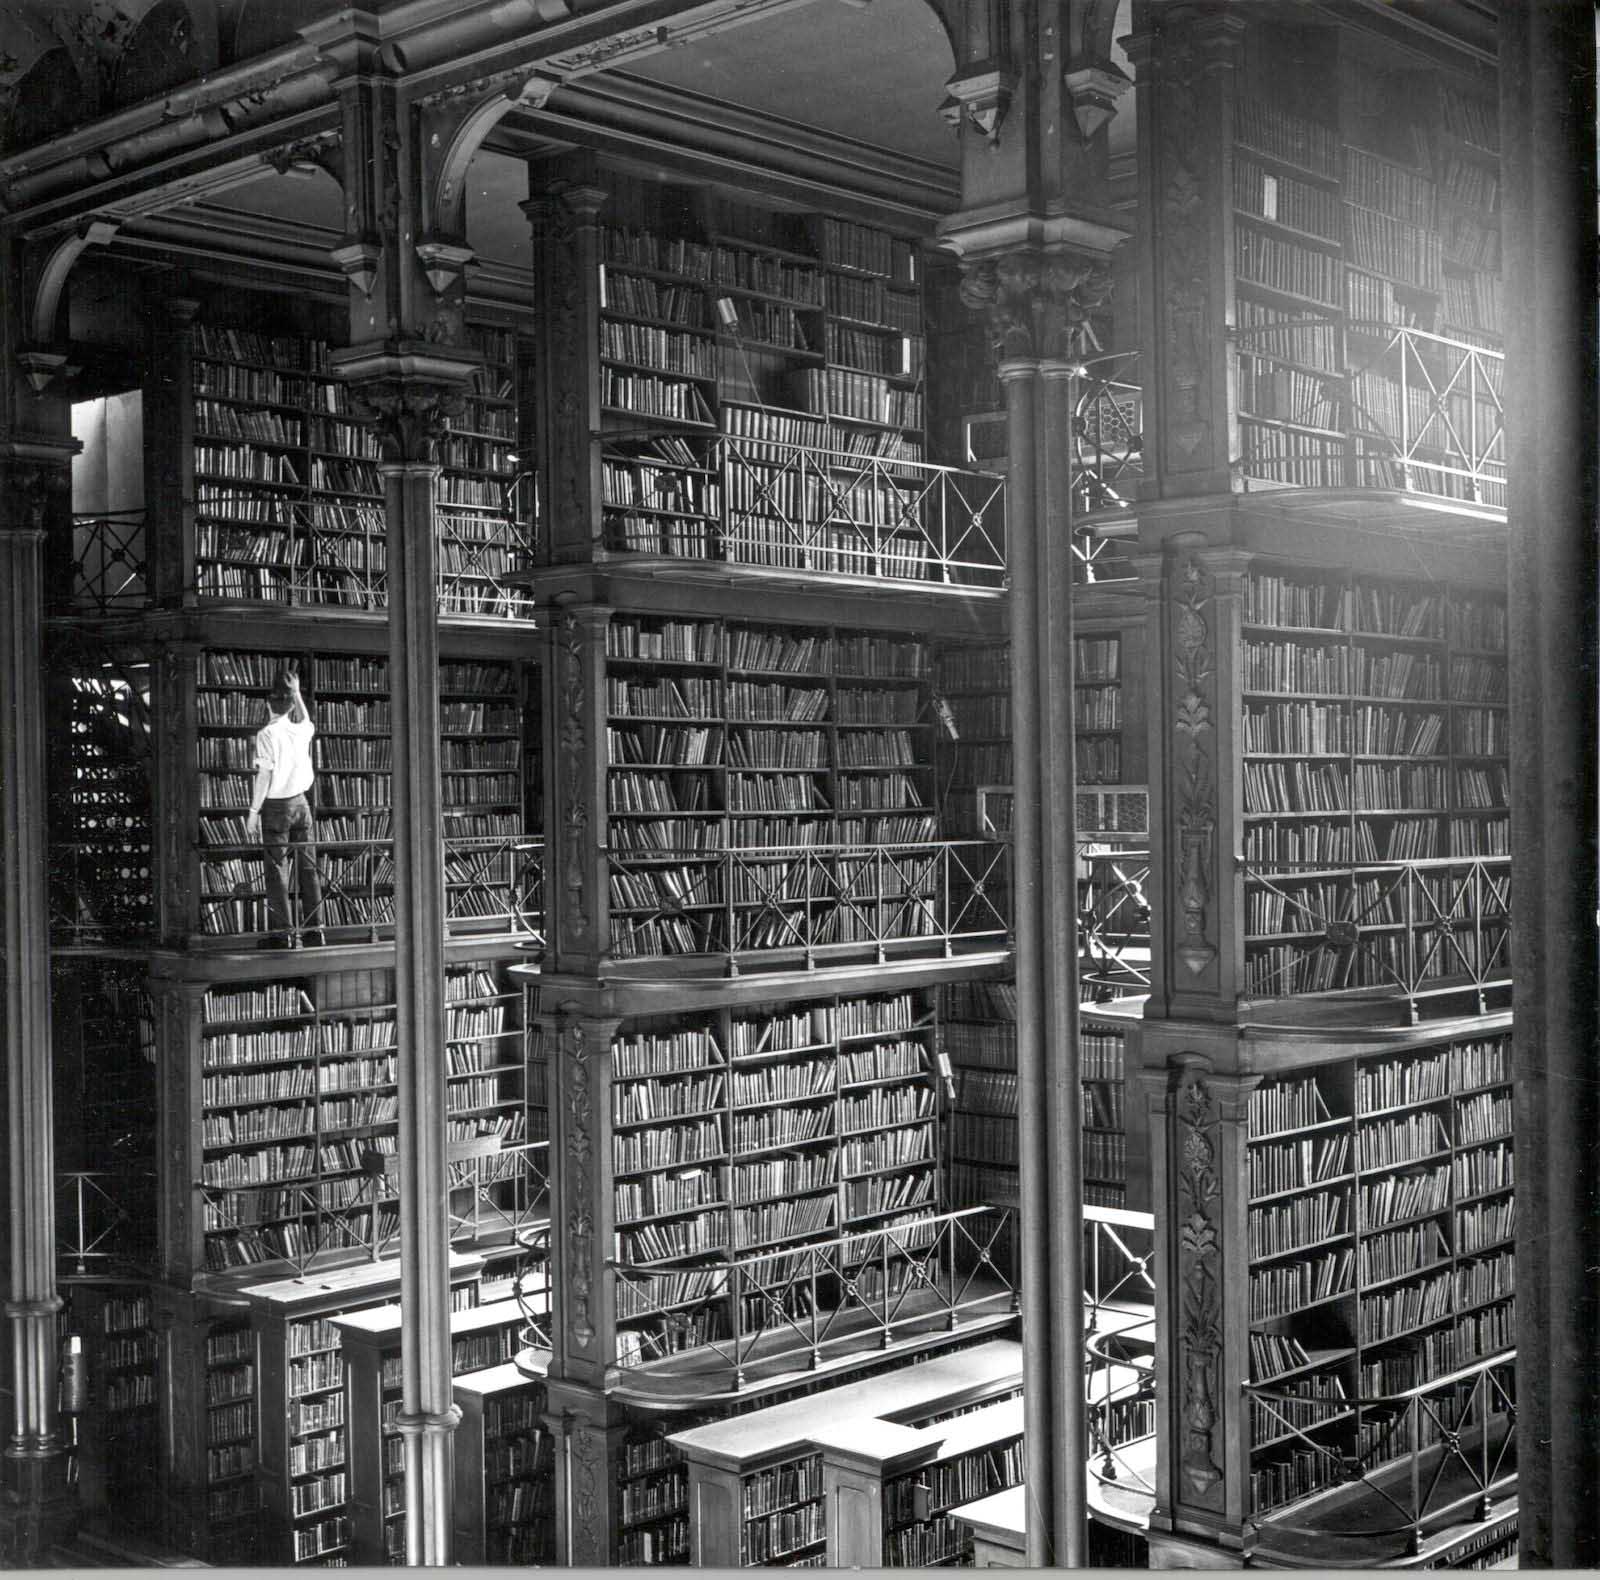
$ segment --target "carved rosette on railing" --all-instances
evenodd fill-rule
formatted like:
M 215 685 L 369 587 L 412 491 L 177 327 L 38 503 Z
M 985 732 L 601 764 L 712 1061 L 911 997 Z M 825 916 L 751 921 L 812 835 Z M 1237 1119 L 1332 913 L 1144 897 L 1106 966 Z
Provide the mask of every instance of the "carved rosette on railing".
M 1216 960 L 1211 911 L 1215 888 L 1215 836 L 1217 816 L 1213 698 L 1215 675 L 1213 580 L 1197 560 L 1188 557 L 1175 567 L 1172 580 L 1172 627 L 1175 662 L 1173 783 L 1175 800 L 1176 891 L 1181 928 L 1175 946 L 1176 957 L 1192 977 L 1198 977 Z
M 1184 1501 L 1206 1507 L 1221 1507 L 1223 1472 L 1217 1461 L 1215 1434 L 1221 1422 L 1219 1364 L 1223 1344 L 1221 1294 L 1222 1243 L 1219 1216 L 1221 1185 L 1217 1167 L 1218 1112 L 1202 1065 L 1191 1065 L 1180 1072 L 1173 1112 L 1176 1170 L 1178 1302 L 1175 1385 L 1179 1393 L 1180 1439 L 1177 1459 Z
M 960 289 L 961 300 L 969 308 L 985 316 L 999 359 L 1081 358 L 1089 348 L 1100 349 L 1091 318 L 1107 304 L 1111 291 L 1111 274 L 1106 259 L 1071 251 L 1016 250 L 964 264 Z

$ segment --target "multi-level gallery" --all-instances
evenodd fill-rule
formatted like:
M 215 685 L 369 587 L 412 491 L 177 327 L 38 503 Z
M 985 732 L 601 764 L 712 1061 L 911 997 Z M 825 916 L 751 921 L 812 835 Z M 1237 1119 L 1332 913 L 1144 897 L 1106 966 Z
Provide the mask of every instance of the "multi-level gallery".
M 9 1281 L 0 1557 L 11 1566 L 1478 1567 L 1598 1562 L 1595 1075 L 1594 34 L 1584 7 L 1445 0 L 18 0 L 0 12 L 0 706 Z

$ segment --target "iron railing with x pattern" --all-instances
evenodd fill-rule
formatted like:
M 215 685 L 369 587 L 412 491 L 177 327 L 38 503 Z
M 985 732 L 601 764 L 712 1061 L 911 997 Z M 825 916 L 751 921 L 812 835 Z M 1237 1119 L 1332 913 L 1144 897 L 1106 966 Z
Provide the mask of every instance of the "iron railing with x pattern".
M 1280 1439 L 1304 1457 L 1308 1487 L 1363 1485 L 1370 1496 L 1359 1520 L 1342 1530 L 1336 1515 L 1325 1515 L 1312 1526 L 1295 1522 L 1290 1507 L 1281 1516 L 1267 1513 L 1254 1520 L 1259 1533 L 1278 1532 L 1324 1541 L 1346 1537 L 1364 1542 L 1394 1538 L 1393 1557 L 1420 1554 L 1430 1527 L 1491 1518 L 1494 1504 L 1513 1494 L 1516 1484 L 1515 1349 L 1506 1349 L 1416 1386 L 1388 1394 L 1311 1396 L 1287 1386 L 1244 1384 L 1256 1444 Z M 1326 1555 L 1337 1564 L 1337 1548 Z
M 1465 857 L 1401 862 L 1378 862 L 1337 869 L 1310 863 L 1245 863 L 1247 995 L 1257 1000 L 1350 989 L 1380 990 L 1405 999 L 1415 1021 L 1424 1001 L 1466 996 L 1475 1013 L 1484 1013 L 1510 992 L 1510 857 Z
M 1132 573 L 1126 560 L 1118 556 L 1106 529 L 1125 516 L 1129 530 L 1144 472 L 1144 419 L 1142 387 L 1133 381 L 1138 369 L 1138 352 L 1098 356 L 1083 363 L 1075 381 L 1072 417 L 1071 493 L 1074 531 L 1073 548 L 1083 580 L 1091 582 L 1128 578 Z
M 386 524 L 381 503 L 354 506 L 295 505 L 269 530 L 203 528 L 195 589 L 203 599 L 308 607 L 380 610 L 387 607 Z M 530 593 L 519 581 L 535 564 L 535 531 L 521 508 L 439 502 L 436 513 L 439 613 L 515 620 L 534 617 Z M 143 512 L 77 516 L 75 520 L 71 587 L 64 599 L 65 608 L 78 613 L 109 613 L 138 608 L 149 600 L 149 550 Z
M 608 539 L 610 548 L 797 571 L 814 575 L 999 588 L 1006 582 L 1005 482 L 993 474 L 874 454 L 859 455 L 774 440 L 727 436 L 705 439 L 692 457 L 676 456 L 676 466 L 664 465 L 661 438 L 632 436 L 645 449 L 639 454 L 613 436 L 602 461 L 632 509 L 615 513 Z
M 156 1186 L 155 1175 L 140 1172 L 58 1171 L 56 1212 L 58 1260 L 63 1277 L 81 1278 L 150 1271 L 155 1265 L 154 1217 Z
M 1378 347 L 1356 366 L 1319 368 L 1294 358 L 1308 336 L 1330 336 L 1328 321 L 1308 319 L 1258 327 L 1240 333 L 1241 404 L 1255 416 L 1277 419 L 1242 430 L 1238 467 L 1245 477 L 1276 484 L 1393 490 L 1429 501 L 1448 502 L 1503 520 L 1506 498 L 1503 378 L 1504 354 L 1482 346 L 1418 329 L 1375 324 L 1358 326 Z
M 521 832 L 504 835 L 448 838 L 443 844 L 447 935 L 497 931 L 540 942 L 543 936 L 543 840 Z M 395 918 L 393 841 L 340 839 L 319 842 L 314 850 L 323 896 L 317 916 L 301 914 L 294 933 L 321 932 L 328 942 L 379 941 L 392 935 Z M 263 853 L 259 845 L 201 846 L 201 926 L 203 938 L 220 942 L 254 941 L 268 934 Z M 291 898 L 298 912 L 298 870 L 291 861 Z
M 812 1243 L 734 1257 L 725 1262 L 684 1269 L 612 1261 L 618 1321 L 654 1320 L 638 1333 L 639 1348 L 619 1362 L 636 1368 L 691 1349 L 716 1363 L 718 1386 L 736 1392 L 748 1383 L 752 1366 L 817 1369 L 832 1357 L 872 1347 L 883 1349 L 918 1332 L 957 1330 L 965 1320 L 1008 1315 L 1016 1310 L 1015 1276 L 1000 1268 L 998 1251 L 1010 1214 L 1008 1209 L 978 1207 L 905 1220 L 876 1229 L 839 1234 Z
M 149 599 L 146 577 L 148 555 L 144 510 L 75 514 L 73 526 L 73 562 L 70 588 L 56 589 L 65 607 L 80 613 L 108 614 L 139 607 Z
M 1137 1452 L 1155 1433 L 1154 1295 L 1155 1221 L 1152 1214 L 1086 1204 L 1083 1209 L 1084 1242 L 1086 1419 L 1091 1457 L 1089 1471 L 1098 1481 L 1154 1497 L 1153 1455 Z
M 371 1132 L 358 1140 L 360 1170 L 324 1173 L 324 1153 L 319 1132 L 306 1133 L 305 1172 L 260 1183 L 199 1185 L 208 1244 L 208 1271 L 269 1260 L 286 1261 L 298 1275 L 354 1250 L 377 1262 L 398 1245 L 398 1156 L 393 1125 L 369 1127 Z M 447 1224 L 452 1243 L 521 1244 L 535 1236 L 549 1217 L 548 1141 L 507 1141 L 490 1137 L 453 1147 L 448 1164 Z
M 965 840 L 873 845 L 817 845 L 690 852 L 609 852 L 613 955 L 618 959 L 680 955 L 738 956 L 746 953 L 794 950 L 807 959 L 868 947 L 885 959 L 891 946 L 915 944 L 948 952 L 957 942 L 1003 942 L 1007 936 L 1011 888 L 1009 844 L 1001 841 Z
M 1080 980 L 1085 998 L 1097 1002 L 1149 991 L 1150 984 L 1150 904 L 1147 891 L 1150 875 L 1149 849 L 1086 844 L 1079 849 L 1079 914 Z

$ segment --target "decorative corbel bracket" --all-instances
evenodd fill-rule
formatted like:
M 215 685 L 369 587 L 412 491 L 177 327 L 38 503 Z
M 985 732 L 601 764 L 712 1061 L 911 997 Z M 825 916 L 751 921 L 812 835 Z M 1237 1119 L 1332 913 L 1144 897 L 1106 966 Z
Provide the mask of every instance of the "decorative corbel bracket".
M 1006 117 L 1015 87 L 1015 79 L 1012 73 L 996 68 L 957 74 L 945 84 L 949 97 L 946 104 L 953 100 L 957 107 L 952 117 L 958 123 L 963 113 L 991 145 L 997 143 L 1000 126 Z M 942 110 L 950 120 L 951 114 Z
M 1085 141 L 1092 139 L 1115 115 L 1119 98 L 1131 85 L 1131 80 L 1109 61 L 1064 72 L 1063 83 L 1073 108 L 1073 113 L 1081 135 Z
M 363 296 L 370 296 L 376 282 L 382 249 L 377 243 L 369 241 L 357 241 L 343 244 L 330 250 L 329 256 L 351 284 L 357 288 Z
M 36 395 L 43 395 L 53 380 L 61 376 L 70 376 L 77 368 L 69 363 L 66 354 L 39 348 L 26 348 L 16 353 L 16 360 L 28 383 Z
M 55 338 L 55 324 L 67 278 L 78 259 L 88 247 L 107 244 L 115 234 L 121 223 L 119 219 L 102 215 L 83 219 L 71 230 L 57 238 L 43 250 L 32 285 L 29 318 L 29 339 L 36 345 L 46 345 Z
M 432 239 L 417 242 L 415 249 L 430 287 L 436 295 L 442 296 L 462 278 L 468 265 L 476 258 L 472 248 L 455 243 Z

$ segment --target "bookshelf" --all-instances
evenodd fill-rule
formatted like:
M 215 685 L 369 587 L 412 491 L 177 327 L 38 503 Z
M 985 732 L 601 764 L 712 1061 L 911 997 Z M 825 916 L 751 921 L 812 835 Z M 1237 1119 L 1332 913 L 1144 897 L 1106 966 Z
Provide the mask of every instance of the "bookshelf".
M 302 913 L 306 927 L 339 944 L 391 935 L 394 923 L 391 791 L 390 699 L 386 659 L 357 655 L 211 648 L 199 654 L 194 674 L 200 858 L 198 931 L 203 940 L 228 940 L 267 932 L 265 881 L 258 845 L 246 842 L 244 824 L 253 782 L 254 734 L 269 717 L 265 699 L 280 670 L 296 664 L 317 730 L 313 747 L 317 778 L 312 799 L 323 893 L 320 930 Z M 446 840 L 446 884 L 451 932 L 502 931 L 520 923 L 521 850 L 534 802 L 523 779 L 537 723 L 527 721 L 530 691 L 523 664 L 445 659 L 440 668 L 443 815 Z
M 210 1558 L 217 1562 L 248 1562 L 257 1554 L 259 1539 L 259 1491 L 256 1480 L 257 1376 L 254 1336 L 244 1316 L 235 1314 L 211 1320 L 204 1339 L 204 1431 L 205 1475 L 202 1506 L 210 1537 Z
M 925 328 L 921 260 L 914 240 L 856 222 L 763 209 L 721 197 L 642 191 L 619 178 L 601 234 L 598 292 L 601 440 L 600 513 L 606 550 L 837 574 L 926 579 L 936 552 L 924 506 L 932 473 L 923 473 Z
M 458 1377 L 453 1394 L 461 1415 L 455 1438 L 456 1494 L 453 1513 L 458 1561 L 464 1564 L 517 1565 L 555 1562 L 555 1444 L 545 1421 L 546 1397 L 542 1374 L 549 1357 L 542 1352 Z
M 681 1454 L 667 1438 L 665 1425 L 649 1426 L 639 1422 L 628 1431 L 615 1463 L 614 1480 L 617 1516 L 617 1563 L 629 1566 L 681 1566 L 689 1561 L 688 1477 Z
M 84 1339 L 85 1359 L 91 1381 L 91 1411 L 79 1449 L 81 1495 L 88 1508 L 134 1506 L 148 1494 L 142 1479 L 145 1468 L 156 1459 L 158 1422 L 158 1349 L 149 1292 L 133 1283 L 83 1287 L 72 1294 L 71 1315 Z
M 673 1432 L 671 1441 L 686 1467 L 692 1563 L 701 1567 L 880 1567 L 887 1562 L 886 1531 L 920 1529 L 912 1486 L 925 1468 L 955 1483 L 969 1448 L 1008 1443 L 1020 1424 L 1020 1351 L 1012 1340 L 992 1340 L 948 1354 L 917 1360 L 894 1370 L 820 1389 L 729 1417 Z M 895 1545 L 910 1549 L 916 1539 L 896 1536 Z
M 886 1567 L 928 1567 L 961 1566 L 971 1561 L 970 1535 L 950 1513 L 957 1506 L 1023 1483 L 1022 1402 L 1019 1395 L 965 1408 L 953 1416 L 941 1415 L 906 1423 L 927 1430 L 944 1425 L 935 1455 L 898 1475 L 885 1475 L 883 1486 L 883 1562 Z
M 1459 863 L 1509 854 L 1504 604 L 1498 596 L 1437 582 L 1407 583 L 1359 574 L 1270 567 L 1258 561 L 1247 580 L 1241 654 L 1243 827 L 1246 991 L 1269 996 L 1408 982 L 1419 993 L 1471 967 L 1505 973 L 1505 883 L 1463 886 Z M 1421 912 L 1384 862 L 1447 863 L 1416 870 L 1428 903 Z M 1415 973 L 1407 971 L 1407 927 L 1422 922 L 1433 946 Z M 1331 947 L 1332 924 L 1351 947 Z
M 383 490 L 376 435 L 353 411 L 346 386 L 332 376 L 327 342 L 199 322 L 192 329 L 191 375 L 196 589 L 201 599 L 369 609 L 383 607 L 387 598 Z M 517 419 L 515 336 L 510 329 L 471 324 L 467 340 L 483 359 L 462 412 L 444 442 L 436 497 L 441 613 L 454 616 L 514 618 L 524 615 L 526 600 L 506 579 L 532 558 L 531 527 L 519 519 L 520 501 L 514 484 Z
M 354 1565 L 404 1564 L 406 1536 L 402 1440 L 396 1422 L 401 1406 L 401 1331 L 399 1306 L 389 1305 L 335 1317 L 331 1324 L 338 1331 L 345 1376 L 346 1428 L 350 1475 L 350 1558 Z M 451 1318 L 452 1373 L 456 1378 L 509 1364 L 517 1350 L 525 1319 L 516 1300 L 477 1305 L 476 1291 L 469 1287 L 458 1294 L 458 1304 Z
M 272 1278 L 242 1287 L 237 1294 L 248 1307 L 260 1368 L 258 1398 L 260 1415 L 258 1480 L 262 1511 L 263 1561 L 306 1567 L 346 1567 L 351 1560 L 350 1457 L 347 1451 L 345 1365 L 336 1318 L 394 1302 L 400 1274 L 394 1261 L 358 1263 L 307 1278 Z M 481 1294 L 483 1260 L 474 1254 L 451 1251 L 449 1268 L 455 1299 L 460 1305 L 476 1301 Z
M 913 1219 L 932 1210 L 940 1196 L 934 1014 L 915 994 L 902 994 L 760 1007 L 700 1017 L 634 1021 L 612 1040 L 612 1208 L 617 1260 L 627 1273 L 618 1286 L 616 1352 L 621 1366 L 645 1364 L 729 1335 L 729 1260 Z M 808 1302 L 809 1286 L 791 1282 L 779 1298 Z
M 1416 125 L 1414 103 L 1402 114 L 1352 101 L 1342 118 L 1311 119 L 1260 96 L 1236 98 L 1233 119 L 1233 265 L 1239 335 L 1236 463 L 1253 486 L 1395 488 L 1504 508 L 1502 376 L 1498 354 L 1501 318 L 1494 107 L 1441 80 L 1408 78 L 1396 89 L 1408 100 L 1437 101 L 1431 134 Z
M 612 614 L 606 630 L 606 817 L 611 856 L 608 887 L 611 953 L 616 958 L 861 944 L 879 935 L 916 939 L 935 929 L 933 853 L 900 852 L 891 864 L 874 855 L 889 846 L 931 844 L 937 837 L 931 743 L 924 699 L 928 649 L 918 640 L 877 633 Z
M 197 991 L 191 1046 L 186 1022 L 166 1056 L 192 1066 L 194 1182 L 165 1188 L 195 1193 L 195 1266 L 215 1275 L 277 1263 L 302 1268 L 379 1252 L 393 1244 L 398 1101 L 395 1091 L 395 1012 L 392 969 L 319 972 L 236 983 L 221 981 Z M 471 1169 L 457 1162 L 450 1201 L 456 1236 L 477 1237 L 477 1193 L 504 1205 L 488 1232 L 500 1233 L 529 1206 L 520 1149 L 527 1138 L 523 1087 L 521 1001 L 491 961 L 449 967 L 446 974 L 449 1135 L 454 1157 L 475 1159 Z
M 1250 1416 L 1250 1493 L 1253 1514 L 1272 1513 L 1330 1486 L 1328 1463 L 1295 1439 L 1285 1418 L 1330 1447 L 1377 1465 L 1429 1446 L 1425 1426 L 1390 1433 L 1385 1411 L 1345 1401 L 1403 1392 L 1513 1346 L 1514 1161 L 1511 1134 L 1511 1038 L 1502 1028 L 1440 1040 L 1396 1053 L 1376 1053 L 1263 1082 L 1251 1096 L 1246 1164 L 1249 1187 L 1251 1382 L 1291 1391 L 1305 1402 L 1254 1400 Z

